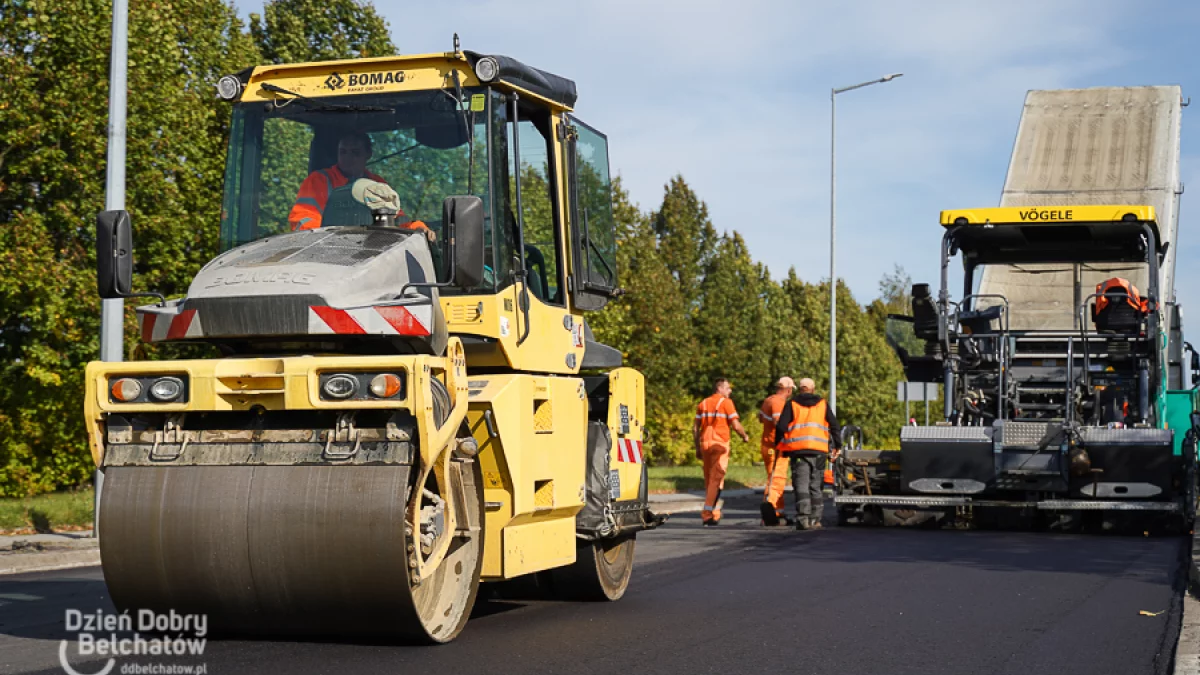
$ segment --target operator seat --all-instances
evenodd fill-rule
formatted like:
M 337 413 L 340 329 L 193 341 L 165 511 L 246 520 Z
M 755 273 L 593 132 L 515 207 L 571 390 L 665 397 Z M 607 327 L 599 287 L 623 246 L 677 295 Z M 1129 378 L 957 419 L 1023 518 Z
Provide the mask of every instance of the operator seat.
M 912 298 L 911 303 L 913 315 L 913 328 L 915 336 L 922 340 L 929 341 L 938 340 L 938 315 L 936 307 L 931 296 L 929 284 L 921 283 L 912 285 Z

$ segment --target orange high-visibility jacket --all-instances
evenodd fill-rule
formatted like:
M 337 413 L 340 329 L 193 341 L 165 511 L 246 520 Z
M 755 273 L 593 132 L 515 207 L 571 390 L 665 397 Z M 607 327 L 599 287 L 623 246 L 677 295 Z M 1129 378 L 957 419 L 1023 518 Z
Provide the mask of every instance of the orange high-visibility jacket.
M 716 393 L 701 402 L 698 407 L 695 419 L 699 422 L 701 433 L 701 444 L 705 446 L 715 444 L 723 444 L 728 446 L 730 442 L 730 421 L 740 418 L 731 400 Z
M 316 171 L 309 175 L 303 182 L 299 190 L 296 202 L 289 214 L 288 220 L 293 230 L 315 229 L 321 226 L 323 212 L 333 190 L 347 185 L 350 181 L 335 164 L 330 168 Z M 368 171 L 364 177 L 382 183 L 387 183 L 382 177 Z M 404 216 L 402 211 L 398 216 Z
M 759 419 L 763 425 L 762 436 L 760 446 L 762 450 L 771 450 L 775 448 L 775 427 L 787 402 L 787 395 L 783 393 L 778 393 L 770 396 L 765 399 L 759 412 Z
M 777 441 L 777 448 L 786 456 L 795 453 L 809 453 L 813 452 L 828 453 L 831 439 L 830 426 L 827 421 L 827 402 L 823 399 L 811 406 L 803 406 L 794 400 L 790 402 L 791 419 L 781 419 L 780 427 L 787 421 L 787 426 L 782 438 Z

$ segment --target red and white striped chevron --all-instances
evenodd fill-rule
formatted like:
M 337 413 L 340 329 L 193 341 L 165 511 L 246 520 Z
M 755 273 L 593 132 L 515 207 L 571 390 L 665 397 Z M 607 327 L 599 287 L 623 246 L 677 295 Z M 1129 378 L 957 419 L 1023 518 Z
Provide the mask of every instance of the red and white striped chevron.
M 630 463 L 642 463 L 644 459 L 642 448 L 642 441 L 636 441 L 631 439 L 619 438 L 617 444 L 618 461 Z
M 141 333 L 143 342 L 153 342 L 203 336 L 201 322 L 196 310 L 183 310 L 176 314 L 172 314 L 152 312 L 141 312 Z
M 310 334 L 373 334 L 419 336 L 427 336 L 431 335 L 432 311 L 430 305 L 417 305 L 410 308 L 403 306 L 378 306 L 345 310 L 324 306 L 309 306 L 308 329 Z

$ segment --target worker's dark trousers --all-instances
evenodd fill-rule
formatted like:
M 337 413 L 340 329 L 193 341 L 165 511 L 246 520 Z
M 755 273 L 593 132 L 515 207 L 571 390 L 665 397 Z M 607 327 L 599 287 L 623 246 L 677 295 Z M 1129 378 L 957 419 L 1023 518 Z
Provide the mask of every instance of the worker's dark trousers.
M 796 511 L 798 518 L 819 522 L 822 516 L 823 504 L 822 484 L 827 457 L 823 454 L 811 454 L 791 456 L 791 469 L 793 489 L 796 502 Z

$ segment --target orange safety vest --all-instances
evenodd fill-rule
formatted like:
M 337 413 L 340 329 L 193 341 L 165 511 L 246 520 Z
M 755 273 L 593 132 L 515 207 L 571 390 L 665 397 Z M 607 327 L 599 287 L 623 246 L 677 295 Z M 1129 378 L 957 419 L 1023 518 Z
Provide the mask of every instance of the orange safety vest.
M 762 437 L 760 445 L 763 450 L 775 450 L 775 428 L 784 407 L 787 403 L 787 395 L 783 393 L 778 393 L 765 398 L 759 413 L 759 419 L 763 425 Z
M 293 230 L 315 229 L 321 227 L 323 211 L 333 190 L 347 185 L 351 180 L 335 165 L 327 169 L 315 171 L 304 180 L 298 192 L 297 200 L 289 214 L 288 220 Z M 382 177 L 368 171 L 363 177 L 386 184 Z M 403 211 L 399 215 L 404 216 Z
M 1096 286 L 1096 293 L 1100 294 L 1096 300 L 1095 312 L 1102 312 L 1110 302 L 1107 292 L 1113 291 L 1118 296 L 1122 290 L 1126 295 L 1126 300 L 1130 306 L 1142 313 L 1148 313 L 1149 309 L 1148 300 L 1142 299 L 1136 287 L 1124 278 L 1115 277 L 1104 281 Z
M 730 421 L 739 417 L 731 400 L 716 393 L 702 401 L 698 406 L 695 419 L 700 423 L 702 445 L 722 444 L 729 445 L 730 441 Z
M 823 399 L 811 407 L 802 406 L 795 401 L 791 402 L 793 418 L 784 438 L 778 442 L 777 448 L 784 453 L 805 451 L 829 453 L 830 431 L 826 421 L 827 402 Z

